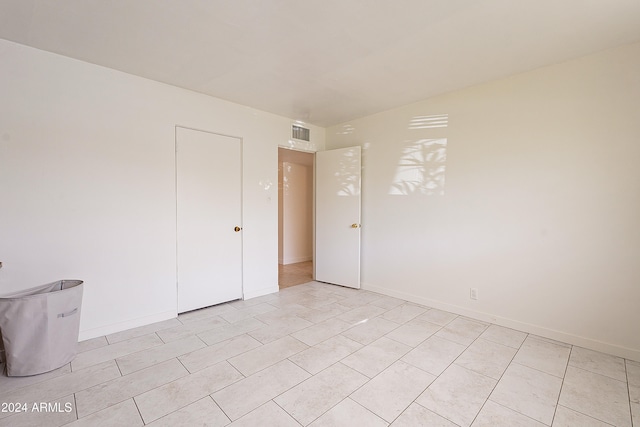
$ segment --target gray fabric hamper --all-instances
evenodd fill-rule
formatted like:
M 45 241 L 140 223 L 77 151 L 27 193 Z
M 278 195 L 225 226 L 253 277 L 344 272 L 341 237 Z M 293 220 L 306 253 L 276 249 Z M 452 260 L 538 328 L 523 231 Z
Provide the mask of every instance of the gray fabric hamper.
M 5 359 L 7 376 L 23 376 L 34 375 L 54 370 L 68 363 L 76 356 L 83 287 L 83 280 L 62 280 L 0 297 L 0 360 Z

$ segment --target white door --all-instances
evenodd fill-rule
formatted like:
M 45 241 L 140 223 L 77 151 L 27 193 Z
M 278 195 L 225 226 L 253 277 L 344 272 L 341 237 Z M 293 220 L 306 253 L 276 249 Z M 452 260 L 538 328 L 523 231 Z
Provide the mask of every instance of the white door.
M 317 152 L 315 169 L 316 173 L 315 258 L 315 280 L 356 288 L 360 288 L 360 239 L 361 175 L 361 150 L 359 146 L 341 149 Z
M 177 239 L 177 267 L 178 313 L 242 298 L 242 262 L 241 149 L 241 139 L 206 132 L 177 127 L 176 133 Z

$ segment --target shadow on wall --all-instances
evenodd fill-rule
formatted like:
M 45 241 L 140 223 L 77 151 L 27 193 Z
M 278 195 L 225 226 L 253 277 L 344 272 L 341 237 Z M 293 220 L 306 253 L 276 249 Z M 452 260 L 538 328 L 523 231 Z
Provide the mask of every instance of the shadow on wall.
M 392 182 L 389 191 L 390 195 L 409 195 L 414 194 L 443 196 L 444 192 L 446 165 L 446 154 L 447 138 L 439 139 L 423 139 L 416 141 L 406 141 Z
M 446 161 L 447 138 L 436 138 L 432 139 L 405 140 L 404 144 L 395 174 L 389 190 L 390 195 L 431 195 L 444 196 Z M 427 116 L 415 116 L 409 121 L 408 130 L 414 130 L 444 128 L 448 127 L 448 114 Z
M 339 161 L 338 170 L 335 175 L 337 188 L 337 196 L 354 196 L 360 194 L 360 161 L 358 149 L 351 149 L 346 151 Z

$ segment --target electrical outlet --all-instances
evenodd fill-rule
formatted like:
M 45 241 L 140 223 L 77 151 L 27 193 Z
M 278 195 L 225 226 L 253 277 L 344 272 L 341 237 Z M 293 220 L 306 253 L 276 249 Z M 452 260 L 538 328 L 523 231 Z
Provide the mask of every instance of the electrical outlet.
M 470 298 L 473 300 L 477 300 L 478 298 L 478 289 L 476 288 L 470 288 Z

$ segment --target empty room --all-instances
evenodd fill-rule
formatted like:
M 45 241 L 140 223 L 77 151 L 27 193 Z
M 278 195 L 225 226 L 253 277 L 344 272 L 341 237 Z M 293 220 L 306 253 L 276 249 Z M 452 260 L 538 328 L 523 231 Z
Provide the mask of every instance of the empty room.
M 640 426 L 640 1 L 634 0 L 404 0 L 398 1 L 0 0 L 0 426 L 555 426 Z

